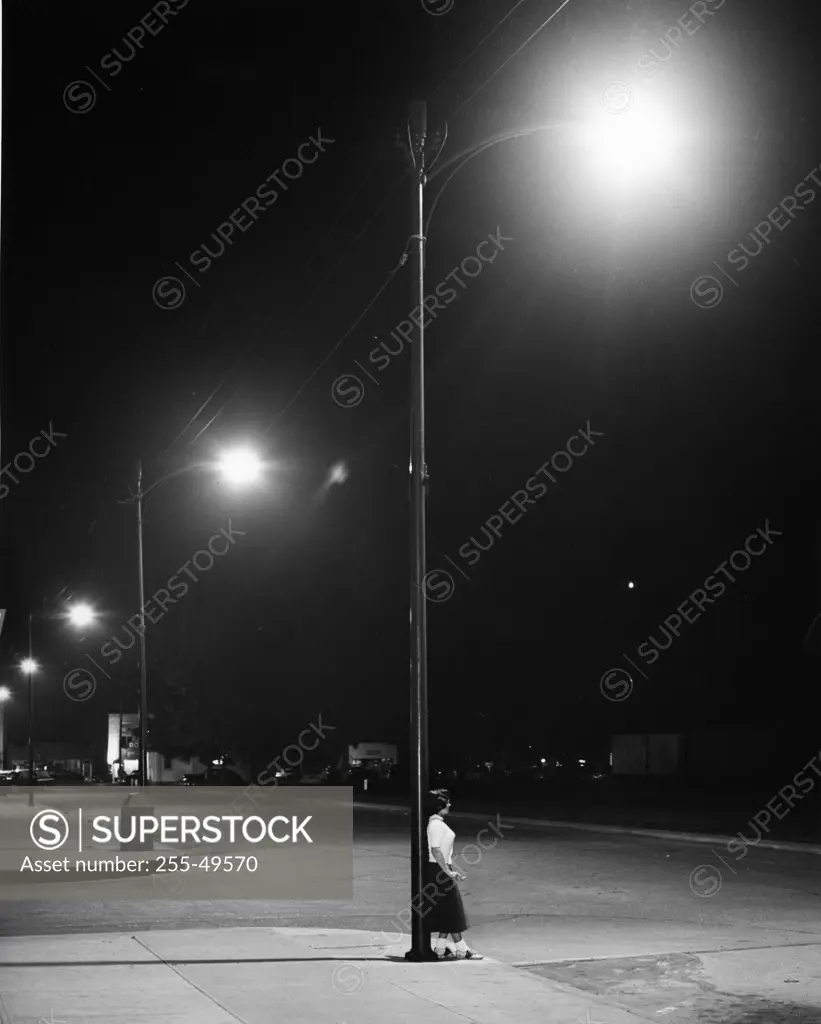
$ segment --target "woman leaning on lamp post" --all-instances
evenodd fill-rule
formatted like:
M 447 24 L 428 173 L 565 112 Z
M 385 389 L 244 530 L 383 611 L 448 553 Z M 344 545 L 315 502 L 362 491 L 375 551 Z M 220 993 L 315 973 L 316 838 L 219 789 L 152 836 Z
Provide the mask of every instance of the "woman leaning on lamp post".
M 429 792 L 427 837 L 429 852 L 425 873 L 426 892 L 431 892 L 433 886 L 429 924 L 432 933 L 439 932 L 434 948 L 438 958 L 482 959 L 482 956 L 469 948 L 462 937 L 468 926 L 457 881 L 464 880 L 465 876 L 451 865 L 455 834 L 445 822 L 444 817 L 450 810 L 450 796 L 448 790 L 440 789 Z M 451 935 L 455 945 L 455 952 L 448 947 L 446 939 Z

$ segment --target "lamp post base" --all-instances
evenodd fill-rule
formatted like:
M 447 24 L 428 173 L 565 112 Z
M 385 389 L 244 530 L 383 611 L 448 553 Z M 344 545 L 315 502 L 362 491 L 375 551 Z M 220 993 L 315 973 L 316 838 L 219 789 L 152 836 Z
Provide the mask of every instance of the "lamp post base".
M 420 952 L 412 949 L 405 954 L 404 960 L 411 962 L 438 962 L 440 959 L 432 949 Z

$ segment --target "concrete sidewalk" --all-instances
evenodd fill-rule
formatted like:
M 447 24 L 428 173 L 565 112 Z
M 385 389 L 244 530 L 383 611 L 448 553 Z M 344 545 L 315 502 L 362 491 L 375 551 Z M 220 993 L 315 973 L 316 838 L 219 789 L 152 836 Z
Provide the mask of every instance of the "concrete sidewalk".
M 433 1024 L 511 1024 L 637 1024 L 642 1018 L 609 1005 L 594 995 L 581 994 L 564 985 L 491 960 L 475 962 L 407 963 L 403 958 L 408 941 L 391 947 L 384 933 L 329 929 L 232 928 L 222 929 L 0 939 L 0 1023 L 7 1024 L 267 1024 L 280 1020 L 293 1024 L 382 1024 L 386 1021 Z

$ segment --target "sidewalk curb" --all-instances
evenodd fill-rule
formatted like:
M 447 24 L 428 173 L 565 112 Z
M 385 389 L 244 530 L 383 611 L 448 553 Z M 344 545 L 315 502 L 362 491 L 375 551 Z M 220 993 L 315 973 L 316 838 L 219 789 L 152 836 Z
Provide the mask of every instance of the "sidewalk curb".
M 508 824 L 539 828 L 565 828 L 604 834 L 630 835 L 668 840 L 675 840 L 706 844 L 726 845 L 733 840 L 738 840 L 738 836 L 726 836 L 636 828 L 624 826 L 612 826 L 587 823 L 513 817 L 506 818 Z M 767 840 L 761 840 L 747 845 L 787 852 L 821 855 L 821 845 L 793 842 L 779 842 Z M 354 800 L 354 808 L 358 810 L 372 810 L 410 814 L 410 809 L 401 805 L 379 804 Z M 452 812 L 447 817 L 460 820 L 486 822 L 488 816 L 502 813 L 489 811 L 484 814 L 473 812 Z

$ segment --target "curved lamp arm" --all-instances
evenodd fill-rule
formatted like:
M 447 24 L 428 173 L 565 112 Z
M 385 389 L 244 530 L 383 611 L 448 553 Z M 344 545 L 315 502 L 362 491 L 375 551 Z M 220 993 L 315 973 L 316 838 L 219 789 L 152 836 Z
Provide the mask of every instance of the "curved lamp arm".
M 175 478 L 198 469 L 207 468 L 209 464 L 204 462 L 189 464 L 181 468 L 171 471 L 158 479 L 148 487 L 140 492 L 142 497 L 144 498 L 151 494 L 157 487 Z
M 160 486 L 173 479 L 198 469 L 207 468 L 209 464 L 204 462 L 193 463 L 172 471 L 159 478 L 143 490 L 141 482 L 142 476 L 141 469 L 138 479 L 138 484 L 137 491 L 131 494 L 129 498 L 121 500 L 119 504 L 130 504 L 148 497 Z
M 432 181 L 450 168 L 456 165 L 444 181 L 431 207 L 426 221 L 424 235 L 428 237 L 428 231 L 434 211 L 443 193 L 454 176 L 473 158 L 488 149 L 498 144 L 514 139 L 552 130 L 563 126 L 559 124 L 554 124 L 530 128 L 522 128 L 510 130 L 500 133 L 452 157 L 429 175 L 428 182 Z

